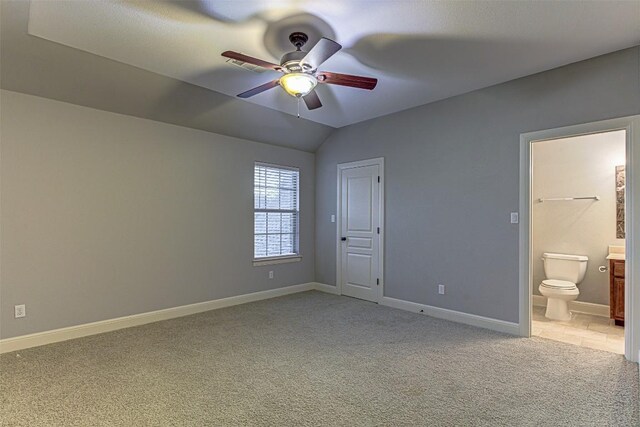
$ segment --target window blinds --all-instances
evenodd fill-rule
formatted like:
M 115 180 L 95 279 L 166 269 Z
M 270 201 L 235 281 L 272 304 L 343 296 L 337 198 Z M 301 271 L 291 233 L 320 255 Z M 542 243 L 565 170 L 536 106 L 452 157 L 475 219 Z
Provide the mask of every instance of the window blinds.
M 254 258 L 276 257 L 299 254 L 298 246 L 299 234 L 299 169 L 256 163 L 254 169 Z

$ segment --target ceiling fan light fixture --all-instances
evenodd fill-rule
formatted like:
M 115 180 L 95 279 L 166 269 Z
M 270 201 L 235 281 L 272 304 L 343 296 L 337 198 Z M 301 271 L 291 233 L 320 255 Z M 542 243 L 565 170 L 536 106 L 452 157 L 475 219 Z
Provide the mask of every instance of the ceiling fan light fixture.
M 287 93 L 295 97 L 303 97 L 310 93 L 314 89 L 317 84 L 317 79 L 313 75 L 305 73 L 297 73 L 288 73 L 281 77 L 280 84 Z
M 222 56 L 232 60 L 283 73 L 282 77 L 270 81 L 236 95 L 243 99 L 250 98 L 280 85 L 291 96 L 298 98 L 298 109 L 302 98 L 308 110 L 314 110 L 323 106 L 318 95 L 314 90 L 318 82 L 331 85 L 336 85 L 369 90 L 374 89 L 378 80 L 374 78 L 323 71 L 317 71 L 318 67 L 339 51 L 343 47 L 333 40 L 323 37 L 308 51 L 301 51 L 302 46 L 308 41 L 308 36 L 301 32 L 293 32 L 289 38 L 292 44 L 296 47 L 295 51 L 285 53 L 282 57 L 279 65 L 237 52 L 229 51 L 222 52 Z

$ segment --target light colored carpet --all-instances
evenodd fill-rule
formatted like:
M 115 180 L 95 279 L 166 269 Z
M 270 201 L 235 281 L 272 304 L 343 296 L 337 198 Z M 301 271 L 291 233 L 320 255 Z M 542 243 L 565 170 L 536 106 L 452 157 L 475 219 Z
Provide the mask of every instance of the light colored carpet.
M 367 302 L 315 292 L 308 292 L 2 355 L 0 359 L 0 424 L 6 426 L 219 426 L 248 425 L 283 426 L 295 425 L 394 426 L 412 425 L 445 426 L 639 426 L 637 365 L 626 361 L 619 355 L 536 338 L 523 339 L 376 305 Z

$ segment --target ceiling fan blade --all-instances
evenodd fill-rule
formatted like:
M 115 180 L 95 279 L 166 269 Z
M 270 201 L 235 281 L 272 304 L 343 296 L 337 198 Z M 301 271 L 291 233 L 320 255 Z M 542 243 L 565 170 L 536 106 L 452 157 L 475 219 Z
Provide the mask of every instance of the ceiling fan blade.
M 307 95 L 303 97 L 303 99 L 306 105 L 309 110 L 313 110 L 322 107 L 322 104 L 315 90 L 310 91 Z
M 371 90 L 375 88 L 378 80 L 374 78 L 365 77 L 329 72 L 318 72 L 316 76 L 318 82 L 323 83 L 340 85 L 363 89 Z
M 274 80 L 244 92 L 237 95 L 238 97 L 243 98 L 248 98 L 258 94 L 275 87 L 279 85 L 279 79 L 275 79 L 277 80 Z
M 265 61 L 233 51 L 226 51 L 221 54 L 221 56 L 240 61 L 245 62 L 262 67 L 268 69 L 272 69 L 278 71 L 282 71 L 282 67 L 279 65 Z
M 301 61 L 301 64 L 304 64 L 303 67 L 313 70 L 317 69 L 320 65 L 332 56 L 343 47 L 335 41 L 322 37 L 316 44 L 305 56 Z

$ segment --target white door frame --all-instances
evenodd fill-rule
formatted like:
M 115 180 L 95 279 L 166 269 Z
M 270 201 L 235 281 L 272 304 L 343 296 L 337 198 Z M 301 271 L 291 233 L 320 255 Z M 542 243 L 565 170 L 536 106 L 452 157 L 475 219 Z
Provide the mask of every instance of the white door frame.
M 637 226 L 640 222 L 640 197 L 634 197 L 634 192 L 640 191 L 640 115 L 521 134 L 520 139 L 520 196 L 519 205 L 520 215 L 519 238 L 519 287 L 520 297 L 519 318 L 520 336 L 531 337 L 532 272 L 531 245 L 531 187 L 532 167 L 531 158 L 532 144 L 541 141 L 618 130 L 626 130 L 626 159 L 625 218 L 626 232 L 625 311 L 625 357 L 629 360 L 637 362 L 640 358 L 640 288 L 636 282 L 640 275 L 640 263 L 636 261 L 635 256 L 640 253 L 640 239 L 636 237 L 640 230 Z
M 380 233 L 378 236 L 379 242 L 379 250 L 378 275 L 380 283 L 377 287 L 377 304 L 381 301 L 384 295 L 384 236 L 385 232 L 384 209 L 385 204 L 384 191 L 385 184 L 384 175 L 384 157 L 337 164 L 337 185 L 336 226 L 336 288 L 339 295 L 342 295 L 342 272 L 341 215 L 340 209 L 342 197 L 341 174 L 343 170 L 347 169 L 377 165 L 379 166 L 380 185 L 379 190 L 379 203 L 378 207 L 379 211 Z

